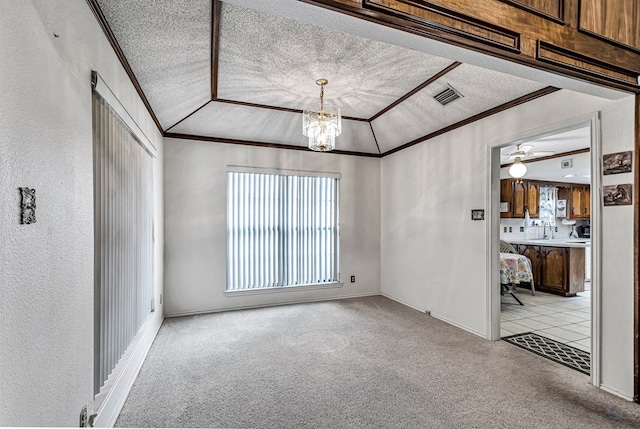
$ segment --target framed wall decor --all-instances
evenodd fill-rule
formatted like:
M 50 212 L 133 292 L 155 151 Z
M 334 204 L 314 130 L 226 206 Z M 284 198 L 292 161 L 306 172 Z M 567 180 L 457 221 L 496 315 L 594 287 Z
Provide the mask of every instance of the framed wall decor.
M 633 197 L 632 188 L 632 184 L 622 184 L 618 185 L 603 186 L 603 192 L 604 206 L 631 205 Z
M 603 175 L 607 175 L 625 173 L 630 173 L 632 170 L 632 151 L 625 151 L 627 152 L 622 152 L 604 155 L 603 156 Z

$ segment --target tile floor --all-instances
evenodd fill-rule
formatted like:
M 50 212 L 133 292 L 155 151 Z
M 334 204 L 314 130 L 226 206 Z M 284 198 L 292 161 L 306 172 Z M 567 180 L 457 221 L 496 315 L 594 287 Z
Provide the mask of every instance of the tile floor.
M 515 290 L 519 299 L 523 302 L 525 306 L 520 306 L 510 295 L 506 294 L 501 297 L 501 337 L 530 332 L 546 337 L 590 353 L 591 340 L 590 336 L 591 328 L 590 291 L 586 290 L 575 297 L 564 297 L 537 291 L 533 297 L 530 290 L 519 288 Z

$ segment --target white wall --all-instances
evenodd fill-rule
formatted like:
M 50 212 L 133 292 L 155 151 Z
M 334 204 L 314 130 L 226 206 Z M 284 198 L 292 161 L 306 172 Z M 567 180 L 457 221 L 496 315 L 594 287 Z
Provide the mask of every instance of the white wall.
M 286 150 L 173 139 L 165 139 L 165 314 L 172 315 L 281 303 L 372 294 L 378 294 L 380 290 L 380 187 L 379 159 L 295 150 Z M 333 172 L 340 173 L 340 272 L 345 285 L 341 288 L 299 291 L 288 291 L 263 294 L 229 296 L 224 294 L 226 277 L 226 170 L 228 165 Z M 348 282 L 351 275 L 356 275 L 356 283 Z
M 563 90 L 495 115 L 383 158 L 381 164 L 381 292 L 421 310 L 430 310 L 434 315 L 482 336 L 487 332 L 486 272 L 487 260 L 486 223 L 470 221 L 470 209 L 484 208 L 489 185 L 487 179 L 488 147 L 491 143 L 545 126 L 597 111 L 602 111 L 602 145 L 604 154 L 634 149 L 634 108 L 632 96 L 618 101 L 609 101 Z M 633 392 L 633 206 L 622 206 L 603 209 L 602 361 L 602 386 L 629 398 Z M 633 182 L 633 174 L 604 176 L 604 184 Z
M 0 420 L 0 426 L 77 426 L 81 407 L 88 404 L 90 413 L 93 396 L 93 172 L 92 158 L 91 70 L 98 71 L 161 153 L 156 165 L 156 224 L 162 226 L 162 139 L 86 3 L 82 0 L 33 1 L 23 0 L 3 0 L 0 4 L 0 175 Z M 21 225 L 19 215 L 20 196 L 18 186 L 36 188 L 36 224 Z M 159 296 L 162 283 L 162 227 L 156 233 L 155 288 Z

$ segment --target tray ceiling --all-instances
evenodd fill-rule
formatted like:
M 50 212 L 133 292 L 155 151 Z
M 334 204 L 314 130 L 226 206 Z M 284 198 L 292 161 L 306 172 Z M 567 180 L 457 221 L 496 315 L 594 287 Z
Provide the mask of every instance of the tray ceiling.
M 214 5 L 213 0 L 160 0 L 152 2 L 133 2 L 126 0 L 94 0 L 101 11 L 163 131 L 168 135 L 192 136 L 212 140 L 303 148 L 307 144 L 301 132 L 301 110 L 318 103 L 319 88 L 314 81 L 322 76 L 330 81 L 325 90 L 325 99 L 339 106 L 344 116 L 342 135 L 337 138 L 337 148 L 342 151 L 379 155 L 496 107 L 545 88 L 543 84 L 416 51 L 222 2 Z M 450 84 L 464 96 L 444 107 L 432 98 Z M 219 37 L 211 33 L 219 17 Z

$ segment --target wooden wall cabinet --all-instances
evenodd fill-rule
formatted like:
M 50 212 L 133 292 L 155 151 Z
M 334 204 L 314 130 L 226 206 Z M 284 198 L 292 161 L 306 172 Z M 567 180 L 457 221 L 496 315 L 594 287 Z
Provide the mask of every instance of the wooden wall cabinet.
M 509 202 L 509 212 L 501 212 L 501 218 L 525 218 L 526 209 L 528 209 L 530 218 L 537 218 L 539 215 L 540 183 L 532 181 L 523 181 L 511 179 L 501 179 L 501 202 Z
M 583 0 L 580 2 L 579 19 L 580 30 L 589 33 L 594 36 L 620 45 L 624 47 L 640 50 L 640 9 L 637 4 L 637 0 Z
M 525 218 L 525 209 L 527 198 L 526 190 L 527 189 L 524 183 L 520 181 L 514 181 L 513 186 L 513 199 L 512 216 L 510 217 L 517 218 Z
M 526 202 L 525 204 L 529 211 L 529 215 L 531 218 L 535 218 L 539 217 L 540 191 L 540 187 L 539 183 L 530 181 L 526 181 L 524 182 L 526 189 Z
M 570 212 L 570 217 L 573 219 L 590 219 L 590 185 L 571 185 Z
M 532 272 L 537 290 L 564 296 L 575 296 L 576 293 L 584 291 L 585 273 L 585 248 L 527 245 L 522 244 L 518 246 L 518 252 L 531 260 L 532 268 Z
M 501 212 L 500 215 L 501 218 L 512 218 L 513 198 L 513 180 L 508 179 L 504 179 L 500 181 L 501 188 L 500 189 L 500 201 L 507 204 L 507 212 Z
M 365 18 L 381 24 L 391 26 L 505 59 L 575 77 L 611 87 L 635 92 L 639 92 L 637 77 L 640 73 L 640 11 L 635 0 L 433 0 L 303 0 L 303 1 Z
M 590 185 L 526 180 L 520 181 L 513 179 L 501 179 L 501 202 L 507 202 L 510 209 L 506 212 L 501 212 L 501 218 L 525 218 L 525 208 L 528 208 L 530 218 L 539 218 L 540 186 L 554 186 L 558 187 L 558 199 L 563 199 L 567 201 L 567 218 L 574 219 L 590 219 Z

